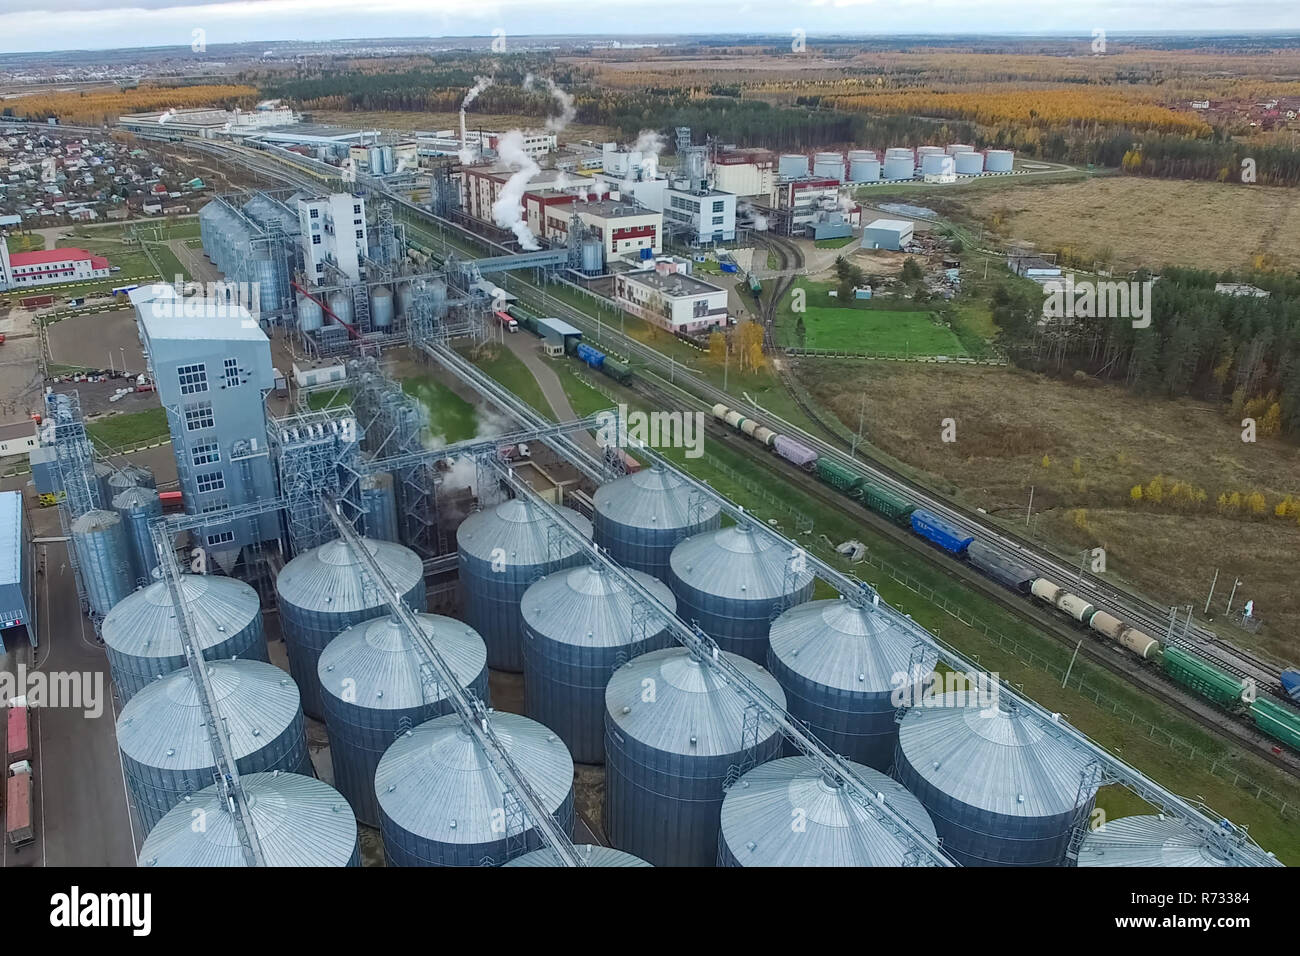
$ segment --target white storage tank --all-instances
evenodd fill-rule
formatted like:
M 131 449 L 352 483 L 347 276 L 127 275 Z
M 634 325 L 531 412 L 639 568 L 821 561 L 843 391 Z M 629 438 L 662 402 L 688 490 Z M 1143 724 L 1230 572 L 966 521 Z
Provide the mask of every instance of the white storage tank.
M 881 178 L 888 181 L 913 179 L 915 175 L 915 157 L 911 148 L 889 148 L 886 152 Z
M 424 723 L 400 736 L 385 752 L 376 769 L 374 784 L 380 811 L 385 855 L 389 866 L 467 866 L 502 865 L 515 855 L 542 848 L 542 840 L 524 817 L 522 834 L 503 830 L 517 821 L 503 815 L 502 783 L 457 714 L 449 714 Z M 518 769 L 564 831 L 572 834 L 574 810 L 574 763 L 560 738 L 541 724 L 516 714 L 493 712 L 489 718 L 492 729 Z
M 778 161 L 778 176 L 782 179 L 792 179 L 806 177 L 809 173 L 809 160 L 807 156 L 802 154 L 782 154 Z
M 953 158 L 940 152 L 923 155 L 921 159 L 921 175 L 952 174 L 955 170 L 955 164 Z
M 945 148 L 948 155 L 955 156 L 964 153 L 970 153 L 975 151 L 974 146 L 965 144 L 951 144 Z
M 848 181 L 855 183 L 879 181 L 882 166 L 874 151 L 864 150 L 854 150 L 848 154 L 849 168 Z
M 392 328 L 395 312 L 395 305 L 392 291 L 384 286 L 376 286 L 371 290 L 370 307 L 370 315 L 372 328 L 380 332 Z
M 985 152 L 985 171 L 990 172 L 1012 172 L 1014 154 L 1012 150 L 990 149 Z
M 955 155 L 955 172 L 959 175 L 978 175 L 984 171 L 984 154 L 972 151 L 970 152 L 962 152 Z
M 843 154 L 830 152 L 820 152 L 815 155 L 813 170 L 813 175 L 822 178 L 834 179 L 840 182 L 845 181 L 845 163 Z
M 314 299 L 300 293 L 297 297 L 297 305 L 298 327 L 300 331 L 308 332 L 320 329 L 323 323 L 324 314 L 319 304 Z

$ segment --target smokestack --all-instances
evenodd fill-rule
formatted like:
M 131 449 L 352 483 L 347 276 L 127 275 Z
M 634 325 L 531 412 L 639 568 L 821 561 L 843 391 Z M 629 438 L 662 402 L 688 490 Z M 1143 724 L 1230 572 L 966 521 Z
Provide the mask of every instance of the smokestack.
M 461 148 L 458 157 L 462 163 L 472 162 L 475 156 L 475 151 L 470 149 L 467 139 L 466 120 L 466 110 L 482 92 L 494 83 L 493 77 L 476 77 L 475 84 L 467 93 L 463 100 L 459 111 Z

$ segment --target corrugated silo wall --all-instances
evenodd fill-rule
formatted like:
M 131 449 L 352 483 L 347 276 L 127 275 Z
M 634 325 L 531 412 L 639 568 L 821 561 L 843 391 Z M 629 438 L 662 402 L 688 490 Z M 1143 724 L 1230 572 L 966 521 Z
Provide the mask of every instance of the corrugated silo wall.
M 522 636 L 523 627 L 520 605 L 523 594 L 538 578 L 559 570 L 575 566 L 586 559 L 583 552 L 577 552 L 566 558 L 541 564 L 519 565 L 507 562 L 502 570 L 494 570 L 491 562 L 479 558 L 460 547 L 459 552 L 460 581 L 463 590 L 465 622 L 482 636 L 487 647 L 489 668 L 512 672 L 522 672 L 524 667 Z
M 331 746 L 331 760 L 334 771 L 334 786 L 348 801 L 359 821 L 373 827 L 381 826 L 381 815 L 375 791 L 375 771 L 382 756 L 398 735 L 431 719 L 450 713 L 451 704 L 445 699 L 418 708 L 390 709 L 373 708 L 344 701 L 332 693 L 323 693 L 325 718 Z M 487 667 L 467 686 L 486 704 L 489 699 Z
M 673 548 L 685 538 L 722 527 L 720 513 L 707 520 L 684 528 L 644 528 L 625 525 L 605 515 L 597 507 L 594 518 L 595 540 L 609 552 L 610 557 L 625 567 L 645 572 L 668 584 L 670 580 L 669 559 Z
M 471 844 L 453 844 L 434 841 L 405 830 L 383 815 L 381 810 L 385 859 L 389 866 L 403 867 L 456 866 L 473 867 L 487 865 L 499 866 L 516 856 L 539 849 L 544 845 L 535 828 L 529 828 L 522 839 L 518 838 Z M 553 815 L 566 833 L 572 834 L 574 819 L 574 792 L 571 786 L 564 801 Z
M 317 667 L 320 655 L 326 645 L 336 636 L 352 626 L 389 613 L 386 604 L 351 612 L 333 613 L 300 608 L 287 601 L 280 600 L 280 617 L 286 643 L 292 645 L 289 657 L 290 671 L 301 693 L 303 710 L 309 717 L 324 721 L 325 713 Z M 422 579 L 402 596 L 404 603 L 418 614 L 426 611 L 426 586 Z
M 657 750 L 621 733 L 607 713 L 605 723 L 606 768 L 605 829 L 613 845 L 656 866 L 713 866 L 716 862 L 724 787 L 735 767 L 762 763 L 780 756 L 783 738 L 774 732 L 756 747 L 728 755 L 694 758 Z
M 895 777 L 920 800 L 932 819 L 945 850 L 964 866 L 977 867 L 1006 866 L 1029 866 L 1046 867 L 1063 865 L 1074 820 L 1073 812 L 1035 818 L 1007 816 L 980 809 L 953 798 L 926 781 L 908 761 L 901 747 L 895 749 Z
M 706 593 L 673 576 L 670 585 L 679 602 L 678 616 L 688 622 L 695 622 L 726 651 L 744 656 L 756 663 L 765 665 L 767 661 L 771 621 L 787 607 L 806 602 L 814 591 L 811 581 L 789 596 L 757 600 L 737 600 Z
M 113 682 L 118 688 L 124 703 L 160 676 L 165 676 L 186 666 L 186 659 L 183 653 L 164 657 L 143 657 L 122 653 L 106 645 L 106 650 Z M 271 663 L 260 612 L 246 626 L 223 641 L 202 651 L 204 659 L 210 661 L 236 658 Z

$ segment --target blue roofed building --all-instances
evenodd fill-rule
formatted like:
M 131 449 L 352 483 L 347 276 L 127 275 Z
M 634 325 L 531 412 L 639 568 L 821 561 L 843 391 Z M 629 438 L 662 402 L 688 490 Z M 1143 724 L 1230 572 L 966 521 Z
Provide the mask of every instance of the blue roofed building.
M 0 637 L 6 650 L 13 650 L 13 640 L 26 636 L 33 647 L 38 643 L 34 610 L 32 551 L 25 525 L 21 493 L 17 491 L 0 492 Z

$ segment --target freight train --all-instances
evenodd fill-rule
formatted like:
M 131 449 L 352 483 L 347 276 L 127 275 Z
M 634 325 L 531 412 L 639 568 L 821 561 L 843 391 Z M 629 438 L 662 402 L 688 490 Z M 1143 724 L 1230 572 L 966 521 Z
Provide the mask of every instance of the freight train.
M 565 344 L 566 353 L 579 359 L 593 369 L 602 373 L 621 384 L 627 385 L 632 381 L 633 375 L 629 365 L 575 338 L 567 338 Z M 519 326 L 539 337 L 543 336 L 538 317 L 514 303 L 506 307 L 507 314 L 517 321 Z
M 1186 650 L 1163 643 L 986 544 L 852 468 L 826 457 L 720 403 L 712 408 L 714 417 L 816 476 L 819 480 L 892 522 L 905 527 L 944 552 L 965 561 L 987 577 L 1020 594 L 1050 606 L 1108 642 L 1121 647 L 1162 670 L 1172 680 L 1239 716 L 1247 716 L 1262 733 L 1300 752 L 1300 712 L 1270 698 L 1257 696 L 1253 681 L 1234 676 Z M 1289 692 L 1286 678 L 1294 672 L 1287 671 L 1281 680 L 1283 692 Z M 1300 691 L 1300 674 L 1292 679 Z

